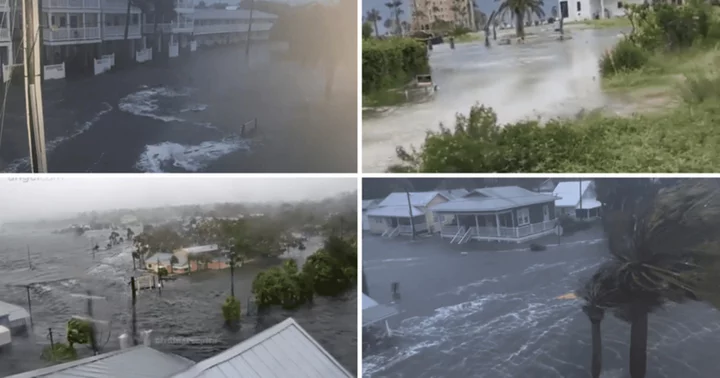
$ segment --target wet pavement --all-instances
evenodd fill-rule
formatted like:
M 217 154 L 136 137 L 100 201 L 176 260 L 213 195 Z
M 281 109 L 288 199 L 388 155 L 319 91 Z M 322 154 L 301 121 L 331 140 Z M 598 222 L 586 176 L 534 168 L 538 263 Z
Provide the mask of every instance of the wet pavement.
M 482 244 L 451 245 L 437 238 L 423 239 L 413 242 L 406 239 L 390 240 L 366 235 L 363 241 L 363 266 L 369 285 L 370 295 L 381 303 L 391 303 L 391 282 L 400 282 L 399 315 L 389 322 L 395 334 L 390 338 L 381 338 L 367 347 L 363 353 L 363 376 L 377 378 L 481 377 L 486 378 L 552 378 L 589 377 L 591 350 L 590 322 L 581 311 L 579 301 L 555 299 L 560 295 L 573 291 L 607 258 L 606 246 L 600 231 L 592 230 L 559 239 L 555 236 L 544 239 L 548 249 L 543 252 L 532 252 L 524 245 L 494 245 L 504 250 L 482 251 Z M 674 377 L 694 378 L 715 377 L 720 374 L 720 366 L 713 362 L 720 342 L 720 312 L 698 303 L 669 306 L 651 315 L 649 321 L 647 378 Z M 602 324 L 603 360 L 603 378 L 626 378 L 629 354 L 629 325 L 608 314 Z
M 493 107 L 501 123 L 511 122 L 534 117 L 548 118 L 574 115 L 583 109 L 593 109 L 607 106 L 609 100 L 601 93 L 597 64 L 602 52 L 616 43 L 620 34 L 619 30 L 606 29 L 602 30 L 572 30 L 572 39 L 561 42 L 552 40 L 548 37 L 540 37 L 543 41 L 533 42 L 531 38 L 526 45 L 494 46 L 488 49 L 481 42 L 456 45 L 456 50 L 450 50 L 448 45 L 436 46 L 430 57 L 433 79 L 440 88 L 432 101 L 420 104 L 402 106 L 377 116 L 366 117 L 363 121 L 363 172 L 384 172 L 391 163 L 396 163 L 395 146 L 418 146 L 422 144 L 427 130 L 436 130 L 440 123 L 453 127 L 456 112 L 467 114 L 472 105 L 478 103 Z
M 322 67 L 305 66 L 282 57 L 287 43 L 254 43 L 248 59 L 243 45 L 227 46 L 199 50 L 191 55 L 172 59 L 167 63 L 153 62 L 92 77 L 44 81 L 43 90 L 48 164 L 50 172 L 232 172 L 355 172 L 357 168 L 357 96 L 356 67 L 348 65 L 337 70 L 330 100 L 325 97 L 325 74 Z M 0 136 L 0 172 L 28 172 L 28 148 L 23 86 L 13 85 L 9 89 L 4 126 Z M 241 135 L 242 124 L 257 119 L 257 132 Z

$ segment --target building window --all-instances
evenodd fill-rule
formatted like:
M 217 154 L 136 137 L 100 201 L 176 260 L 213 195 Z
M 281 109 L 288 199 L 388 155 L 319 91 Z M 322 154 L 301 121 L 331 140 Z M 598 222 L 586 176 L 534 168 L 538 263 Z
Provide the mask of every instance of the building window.
M 517 210 L 517 214 L 518 226 L 522 226 L 530 224 L 529 209 L 527 208 L 524 208 Z
M 618 2 L 617 4 L 617 8 L 620 9 L 624 8 L 623 7 L 623 3 L 622 2 Z
M 577 3 L 576 1 L 577 7 L 577 11 L 580 12 L 582 11 L 581 7 L 581 3 L 579 0 Z

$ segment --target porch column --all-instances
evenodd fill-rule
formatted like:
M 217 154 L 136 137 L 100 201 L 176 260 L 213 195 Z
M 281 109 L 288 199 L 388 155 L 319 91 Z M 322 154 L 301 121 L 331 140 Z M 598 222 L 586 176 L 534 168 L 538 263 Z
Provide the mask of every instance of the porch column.
M 602 19 L 606 18 L 605 15 L 605 11 L 604 0 L 600 0 L 600 13 L 599 18 Z
M 496 222 L 497 236 L 499 237 L 501 236 L 500 229 L 499 221 L 499 217 L 498 213 L 495 213 Z
M 474 215 L 475 219 L 476 227 L 476 231 L 479 235 L 479 224 L 478 215 L 476 214 Z

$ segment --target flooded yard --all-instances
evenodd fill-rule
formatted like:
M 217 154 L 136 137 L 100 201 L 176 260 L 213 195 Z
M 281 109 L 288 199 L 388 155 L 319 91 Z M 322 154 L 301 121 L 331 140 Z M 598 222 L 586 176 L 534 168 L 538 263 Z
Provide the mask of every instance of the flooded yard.
M 472 105 L 478 103 L 492 107 L 496 112 L 501 123 L 512 122 L 535 117 L 547 118 L 572 116 L 583 110 L 617 106 L 620 101 L 611 98 L 602 92 L 598 72 L 598 61 L 603 51 L 613 46 L 622 34 L 616 29 L 597 30 L 572 30 L 572 39 L 561 42 L 552 40 L 548 35 L 543 42 L 529 42 L 525 45 L 493 46 L 488 49 L 482 43 L 458 44 L 453 51 L 446 45 L 436 46 L 430 57 L 433 79 L 439 88 L 434 100 L 426 103 L 403 106 L 363 120 L 363 171 L 368 172 L 382 172 L 395 161 L 395 146 L 421 145 L 427 130 L 435 130 L 441 122 L 452 126 L 456 112 L 467 113 Z

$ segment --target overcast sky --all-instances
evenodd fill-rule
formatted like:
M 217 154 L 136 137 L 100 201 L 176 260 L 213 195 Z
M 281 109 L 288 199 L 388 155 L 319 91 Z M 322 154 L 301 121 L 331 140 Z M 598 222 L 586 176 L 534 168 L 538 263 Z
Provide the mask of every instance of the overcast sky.
M 128 177 L 95 177 L 89 175 L 48 179 L 19 180 L 17 176 L 0 179 L 0 223 L 5 222 L 51 218 L 95 210 L 99 211 L 124 208 L 154 207 L 168 205 L 201 204 L 224 202 L 239 202 L 292 201 L 320 199 L 357 189 L 357 180 L 353 178 L 317 178 L 219 177 L 204 175 L 159 177 L 155 175 Z

